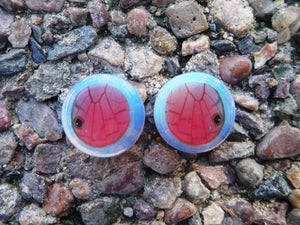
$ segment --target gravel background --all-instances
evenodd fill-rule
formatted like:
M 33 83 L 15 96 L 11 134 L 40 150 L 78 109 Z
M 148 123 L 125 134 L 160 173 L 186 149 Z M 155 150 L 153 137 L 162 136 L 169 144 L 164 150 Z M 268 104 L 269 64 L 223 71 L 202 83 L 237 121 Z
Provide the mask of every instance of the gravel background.
M 90 0 L 0 0 L 0 224 L 233 224 L 300 224 L 300 118 L 299 114 L 300 102 L 300 8 L 298 0 L 200 0 L 196 1 L 168 0 Z M 144 102 L 146 113 L 146 122 L 142 135 L 134 146 L 122 155 L 108 159 L 95 158 L 81 153 L 70 144 L 64 135 L 60 120 L 61 106 L 66 93 L 73 84 L 82 78 L 94 73 L 111 73 L 130 81 L 138 91 Z M 167 145 L 158 134 L 153 121 L 153 109 L 156 95 L 164 84 L 174 76 L 191 71 L 207 72 L 223 80 L 232 93 L 236 103 L 236 122 L 228 139 L 216 149 L 208 153 L 194 155 L 179 152 Z

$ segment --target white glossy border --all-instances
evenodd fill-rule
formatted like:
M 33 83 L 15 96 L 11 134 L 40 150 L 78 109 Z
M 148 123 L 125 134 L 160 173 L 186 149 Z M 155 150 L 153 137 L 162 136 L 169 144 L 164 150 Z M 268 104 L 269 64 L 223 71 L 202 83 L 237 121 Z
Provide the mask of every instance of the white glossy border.
M 104 157 L 104 158 L 116 156 L 126 151 L 136 142 L 140 135 L 144 127 L 145 115 L 144 105 L 141 98 L 136 90 L 130 83 L 123 79 L 114 75 L 108 74 L 94 74 L 96 75 L 91 75 L 83 79 L 78 82 L 69 90 L 63 103 L 62 110 L 62 123 L 64 131 L 67 137 L 74 146 L 81 151 L 92 156 L 99 157 Z M 124 135 L 115 143 L 104 147 L 99 147 L 99 148 L 88 145 L 79 139 L 73 130 L 71 118 L 72 107 L 77 96 L 80 91 L 89 86 L 95 84 L 107 84 L 117 88 L 120 92 L 124 94 L 128 102 L 130 109 L 130 123 L 128 128 Z
M 227 137 L 229 135 L 234 123 L 235 117 L 235 104 L 232 96 L 230 92 L 226 86 L 218 79 L 211 75 L 205 73 L 197 72 L 192 72 L 181 75 L 179 75 L 170 80 L 163 86 L 158 95 L 156 99 L 154 110 L 154 118 L 156 126 L 159 132 L 162 137 L 168 144 L 177 149 L 184 152 L 191 153 L 200 153 L 209 151 L 213 149 L 222 143 Z M 205 83 L 209 85 L 215 89 L 220 96 L 224 107 L 224 113 L 225 115 L 224 124 L 220 132 L 215 139 L 208 143 L 204 145 L 200 145 L 196 146 L 186 144 L 177 139 L 171 132 L 168 127 L 166 120 L 165 114 L 165 110 L 167 98 L 172 90 L 174 90 L 185 82 Z

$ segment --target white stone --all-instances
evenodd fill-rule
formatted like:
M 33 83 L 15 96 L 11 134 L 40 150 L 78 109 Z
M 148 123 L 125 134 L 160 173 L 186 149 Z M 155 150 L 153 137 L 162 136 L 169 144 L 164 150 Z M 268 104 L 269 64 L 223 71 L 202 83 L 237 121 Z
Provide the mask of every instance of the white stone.
M 216 204 L 217 203 L 212 203 L 212 204 L 205 208 L 204 209 L 202 212 L 203 219 L 204 221 L 204 225 L 215 225 L 222 224 L 223 218 L 224 220 L 224 214 L 225 214 L 221 207 Z

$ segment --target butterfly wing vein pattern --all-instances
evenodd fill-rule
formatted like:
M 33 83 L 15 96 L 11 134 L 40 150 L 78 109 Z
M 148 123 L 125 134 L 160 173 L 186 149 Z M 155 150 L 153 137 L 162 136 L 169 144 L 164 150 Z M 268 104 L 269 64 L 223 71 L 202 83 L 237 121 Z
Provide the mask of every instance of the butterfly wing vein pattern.
M 206 144 L 213 140 L 220 132 L 224 123 L 224 108 L 220 97 L 216 90 L 209 85 L 204 83 L 185 83 L 171 91 L 167 98 L 165 113 L 166 113 L 166 120 L 171 133 L 179 140 L 189 145 L 201 145 Z

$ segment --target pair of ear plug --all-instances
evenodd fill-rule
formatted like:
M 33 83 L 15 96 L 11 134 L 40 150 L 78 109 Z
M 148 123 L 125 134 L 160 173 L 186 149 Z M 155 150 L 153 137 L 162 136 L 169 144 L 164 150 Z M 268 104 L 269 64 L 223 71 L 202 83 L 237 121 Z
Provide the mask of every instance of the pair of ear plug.
M 143 102 L 135 88 L 125 80 L 116 76 L 107 74 L 95 74 L 87 77 L 76 83 L 70 90 L 66 96 L 62 108 L 62 123 L 66 136 L 75 147 L 87 154 L 97 157 L 112 157 L 121 154 L 130 148 L 138 139 L 143 129 L 145 120 L 145 111 Z M 164 140 L 173 147 L 181 151 L 189 153 L 201 153 L 211 150 L 221 144 L 230 133 L 235 119 L 235 105 L 231 93 L 221 81 L 210 75 L 198 72 L 193 72 L 177 76 L 167 82 L 160 91 L 156 99 L 154 110 L 154 118 L 157 129 Z

